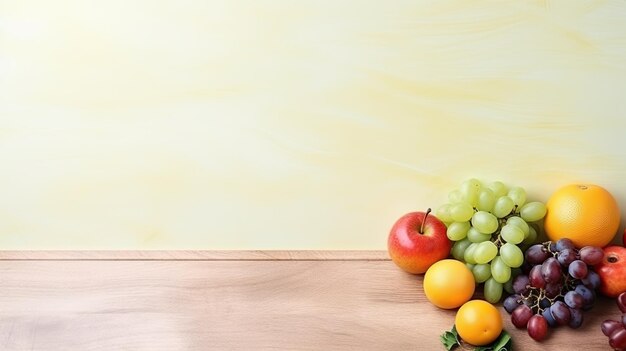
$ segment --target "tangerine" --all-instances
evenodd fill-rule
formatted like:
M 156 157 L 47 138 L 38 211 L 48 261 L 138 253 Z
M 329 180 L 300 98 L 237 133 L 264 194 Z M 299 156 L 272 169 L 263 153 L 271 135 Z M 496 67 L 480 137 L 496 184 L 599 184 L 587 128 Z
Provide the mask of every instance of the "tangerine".
M 460 337 L 465 341 L 476 346 L 480 346 L 489 344 L 496 340 L 501 333 L 503 328 L 503 322 L 499 310 L 491 304 L 483 300 L 472 300 L 462 305 L 457 312 L 455 319 L 455 323 L 456 329 Z
M 423 283 L 424 292 L 428 300 L 436 306 L 445 309 L 457 308 L 470 299 L 474 292 L 476 284 L 472 273 L 465 264 L 457 260 L 451 259 L 445 259 L 436 262 L 425 272 Z

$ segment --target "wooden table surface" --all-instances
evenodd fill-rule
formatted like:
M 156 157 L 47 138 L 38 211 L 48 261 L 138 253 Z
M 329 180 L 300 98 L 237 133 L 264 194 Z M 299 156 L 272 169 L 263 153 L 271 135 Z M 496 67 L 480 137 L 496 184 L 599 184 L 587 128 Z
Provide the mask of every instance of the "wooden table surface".
M 438 336 L 453 325 L 454 311 L 441 310 L 428 303 L 421 287 L 422 277 L 403 273 L 381 251 L 214 251 L 16 252 L 0 251 L 0 350 L 355 350 L 443 350 Z M 592 311 L 586 313 L 584 326 L 577 331 L 564 327 L 553 330 L 546 342 L 537 343 L 511 325 L 507 313 L 503 310 L 507 330 L 513 335 L 515 350 L 609 350 L 608 343 L 599 327 L 602 320 L 620 314 L 613 301 L 601 298 Z

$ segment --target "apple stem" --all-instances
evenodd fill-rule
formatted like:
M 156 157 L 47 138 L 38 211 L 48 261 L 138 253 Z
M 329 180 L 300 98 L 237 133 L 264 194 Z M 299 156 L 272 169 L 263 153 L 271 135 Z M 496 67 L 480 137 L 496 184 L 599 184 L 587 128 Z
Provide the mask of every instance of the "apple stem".
M 428 216 L 431 211 L 431 208 L 428 208 L 426 212 L 425 216 L 422 222 L 419 232 L 421 234 L 423 234 L 424 225 Z

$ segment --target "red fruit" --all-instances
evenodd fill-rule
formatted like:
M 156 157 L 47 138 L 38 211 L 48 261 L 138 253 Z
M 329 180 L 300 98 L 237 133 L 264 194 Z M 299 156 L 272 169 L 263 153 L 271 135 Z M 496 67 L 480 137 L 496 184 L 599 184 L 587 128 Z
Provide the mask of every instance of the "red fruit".
M 615 331 L 619 329 L 623 329 L 623 327 L 620 323 L 620 322 L 613 320 L 605 320 L 601 325 L 601 331 L 602 331 L 604 335 L 609 336 Z
M 626 313 L 626 291 L 625 293 L 621 293 L 617 298 L 617 303 L 618 307 L 622 313 Z
M 615 349 L 622 349 L 626 348 L 626 329 L 621 329 L 614 331 L 609 337 L 609 345 Z
M 529 320 L 533 315 L 532 310 L 526 305 L 520 305 L 514 309 L 511 315 L 511 321 L 513 325 L 517 328 L 521 329 L 526 328 Z
M 529 320 L 527 325 L 528 333 L 534 340 L 538 341 L 542 341 L 547 336 L 548 328 L 548 324 L 546 320 L 543 316 L 539 315 L 533 315 Z
M 600 290 L 602 294 L 611 297 L 616 297 L 621 293 L 626 291 L 626 248 L 618 246 L 610 246 L 603 249 L 604 253 L 604 257 L 601 263 L 595 267 L 598 274 L 601 280 Z
M 414 212 L 406 214 L 396 221 L 390 232 L 388 240 L 388 251 L 390 256 L 394 263 L 407 272 L 415 274 L 423 274 L 433 264 L 438 261 L 448 257 L 453 243 L 447 238 L 447 229 L 445 224 L 433 215 L 430 215 L 430 208 L 426 213 L 422 212 Z

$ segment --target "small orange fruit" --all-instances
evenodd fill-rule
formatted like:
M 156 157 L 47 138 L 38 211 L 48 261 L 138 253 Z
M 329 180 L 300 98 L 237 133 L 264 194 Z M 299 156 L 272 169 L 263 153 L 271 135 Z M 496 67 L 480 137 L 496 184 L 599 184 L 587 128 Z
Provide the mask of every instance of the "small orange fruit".
M 465 264 L 457 260 L 451 259 L 446 259 L 435 262 L 425 273 L 423 283 L 424 292 L 428 300 L 436 306 L 440 308 L 447 309 L 457 308 L 470 299 L 474 292 L 476 284 L 472 273 Z
M 456 329 L 460 337 L 465 341 L 473 345 L 478 346 L 486 345 L 495 341 L 501 333 L 503 328 L 503 324 L 501 315 L 497 308 L 491 304 L 483 300 L 472 300 L 462 305 L 458 311 L 455 318 L 455 323 Z
M 552 195 L 546 205 L 547 211 L 544 222 L 544 228 L 549 239 L 556 241 L 562 238 L 570 238 L 578 249 L 588 245 L 603 247 L 612 241 L 620 225 L 620 211 L 615 199 L 607 190 L 600 186 L 591 184 L 572 184 L 561 188 Z

